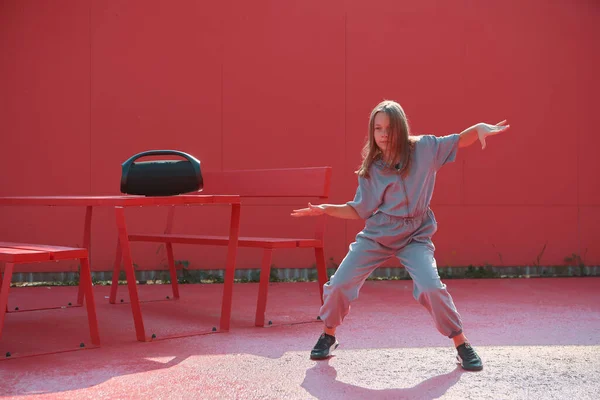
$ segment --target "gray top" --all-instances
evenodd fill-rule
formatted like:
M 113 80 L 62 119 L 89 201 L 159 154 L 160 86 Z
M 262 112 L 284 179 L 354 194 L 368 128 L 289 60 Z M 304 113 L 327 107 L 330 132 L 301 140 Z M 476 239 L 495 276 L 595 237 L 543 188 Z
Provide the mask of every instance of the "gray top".
M 361 218 L 366 219 L 378 211 L 394 217 L 413 217 L 422 215 L 428 210 L 433 193 L 437 171 L 445 164 L 455 160 L 458 148 L 459 133 L 440 137 L 432 135 L 417 136 L 417 140 L 411 162 L 410 170 L 404 179 L 393 169 L 386 169 L 382 160 L 375 161 L 371 166 L 369 172 L 370 178 L 358 177 L 358 186 L 354 200 L 346 203 L 355 209 Z

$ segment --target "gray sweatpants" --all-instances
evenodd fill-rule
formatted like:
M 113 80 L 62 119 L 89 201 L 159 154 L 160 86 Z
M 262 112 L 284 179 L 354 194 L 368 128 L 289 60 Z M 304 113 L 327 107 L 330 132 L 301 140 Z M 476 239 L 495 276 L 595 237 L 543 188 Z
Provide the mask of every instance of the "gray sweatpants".
M 334 274 L 324 286 L 324 303 L 320 310 L 320 317 L 328 328 L 338 327 L 349 313 L 351 302 L 358 298 L 359 292 L 366 279 L 374 270 L 391 257 L 397 257 L 410 275 L 413 281 L 413 297 L 427 309 L 433 318 L 436 327 L 441 334 L 451 338 L 462 333 L 462 322 L 451 297 L 438 275 L 436 261 L 434 257 L 434 247 L 431 238 L 437 229 L 437 224 L 433 211 L 429 210 L 419 217 L 407 218 L 400 218 L 378 213 L 367 219 L 365 229 L 358 234 L 355 241 L 350 246 L 349 251 Z

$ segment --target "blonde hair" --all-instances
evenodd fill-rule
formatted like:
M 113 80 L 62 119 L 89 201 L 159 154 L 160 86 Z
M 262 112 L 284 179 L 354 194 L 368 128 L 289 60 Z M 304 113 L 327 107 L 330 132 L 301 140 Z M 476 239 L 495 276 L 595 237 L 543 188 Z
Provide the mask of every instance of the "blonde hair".
M 390 145 L 388 148 L 388 163 L 386 167 L 395 169 L 403 176 L 409 171 L 411 158 L 411 152 L 414 147 L 415 139 L 410 136 L 408 121 L 403 109 L 396 101 L 386 100 L 378 104 L 371 112 L 368 129 L 368 135 L 367 140 L 361 152 L 362 158 L 362 163 L 360 167 L 356 172 L 359 176 L 365 177 L 369 177 L 369 170 L 374 161 L 385 158 L 375 141 L 374 136 L 374 124 L 375 116 L 380 112 L 386 113 L 390 121 Z

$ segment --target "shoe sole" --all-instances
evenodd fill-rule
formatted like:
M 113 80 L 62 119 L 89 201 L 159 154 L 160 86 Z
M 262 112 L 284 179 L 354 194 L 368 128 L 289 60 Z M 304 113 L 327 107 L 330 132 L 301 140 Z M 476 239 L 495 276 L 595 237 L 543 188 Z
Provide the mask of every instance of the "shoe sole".
M 339 342 L 336 341 L 333 346 L 332 345 L 326 355 L 320 356 L 311 354 L 310 359 L 315 360 L 321 360 L 329 358 L 338 347 L 339 346 Z

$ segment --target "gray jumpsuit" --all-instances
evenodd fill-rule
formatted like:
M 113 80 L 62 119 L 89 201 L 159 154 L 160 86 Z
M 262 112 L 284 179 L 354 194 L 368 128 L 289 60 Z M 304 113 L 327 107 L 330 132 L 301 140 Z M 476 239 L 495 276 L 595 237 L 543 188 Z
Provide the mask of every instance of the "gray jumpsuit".
M 354 200 L 347 203 L 354 208 L 360 217 L 367 221 L 364 228 L 349 247 L 349 252 L 324 287 L 324 303 L 320 310 L 320 317 L 329 329 L 338 326 L 349 313 L 351 302 L 358 298 L 359 291 L 367 278 L 374 270 L 391 257 L 397 257 L 413 279 L 413 297 L 429 311 L 439 332 L 451 338 L 462 333 L 462 322 L 451 297 L 438 274 L 434 252 L 435 248 L 431 238 L 437 230 L 437 223 L 433 211 L 429 208 L 434 188 L 437 171 L 445 164 L 455 160 L 458 147 L 459 134 L 440 137 L 429 135 L 420 136 L 415 146 L 408 175 L 403 178 L 394 170 L 385 169 L 381 161 L 374 162 L 369 171 L 370 178 L 358 177 L 358 186 Z

